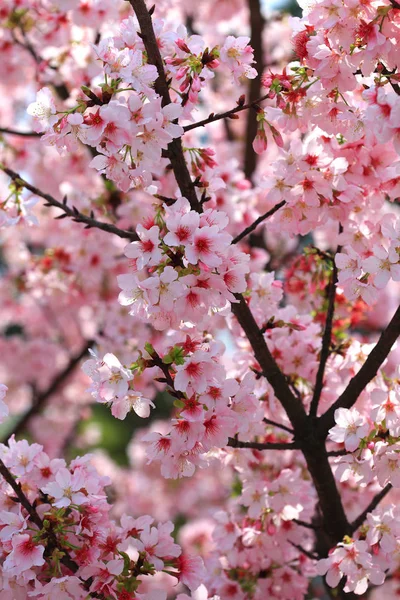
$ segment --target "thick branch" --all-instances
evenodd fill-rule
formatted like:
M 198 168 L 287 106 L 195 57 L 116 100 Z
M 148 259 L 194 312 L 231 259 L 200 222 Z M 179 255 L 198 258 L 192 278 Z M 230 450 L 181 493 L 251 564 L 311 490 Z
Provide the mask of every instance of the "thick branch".
M 263 33 L 265 22 L 261 10 L 261 5 L 260 0 L 247 0 L 248 4 L 249 12 L 251 35 L 250 44 L 254 51 L 254 56 L 256 63 L 257 73 L 257 77 L 250 81 L 249 92 L 249 102 L 253 104 L 260 95 L 261 85 L 261 79 L 264 67 L 263 37 Z M 257 155 L 253 149 L 253 141 L 256 136 L 258 123 L 256 119 L 257 115 L 255 111 L 249 111 L 247 121 L 245 144 L 244 165 L 244 172 L 247 179 L 251 179 L 256 167 L 257 161 Z
M 254 231 L 263 221 L 267 219 L 273 215 L 281 208 L 287 203 L 284 200 L 277 204 L 271 209 L 259 217 L 249 226 L 245 229 L 232 240 L 232 244 L 235 244 L 242 240 L 245 237 Z
M 261 97 L 254 101 L 245 104 L 241 104 L 240 101 L 237 106 L 223 113 L 212 113 L 205 119 L 186 126 L 183 128 L 185 132 L 190 131 L 197 128 L 206 126 L 208 124 L 219 120 L 229 118 L 233 115 L 241 111 L 246 110 L 253 107 L 257 105 L 264 100 L 268 98 L 268 95 L 266 95 Z
M 320 418 L 318 422 L 318 437 L 325 439 L 330 428 L 334 426 L 334 413 L 337 408 L 351 408 L 356 402 L 358 398 L 367 385 L 376 375 L 378 371 L 388 356 L 392 348 L 400 334 L 400 305 L 386 329 L 384 330 L 375 346 L 359 371 L 350 381 L 345 390 L 332 406 Z
M 149 64 L 156 66 L 158 74 L 158 78 L 155 83 L 155 90 L 161 97 L 163 106 L 170 104 L 171 100 L 169 92 L 169 88 L 164 69 L 164 66 L 153 27 L 151 16 L 144 0 L 128 0 L 134 10 L 140 26 L 142 39 L 147 53 Z M 176 138 L 168 146 L 168 155 L 179 187 L 183 196 L 187 198 L 191 205 L 192 209 L 201 212 L 201 205 L 197 197 L 195 189 L 193 185 L 183 151 L 181 138 Z
M 293 442 L 281 442 L 283 443 L 275 442 L 266 443 L 256 442 L 246 442 L 238 440 L 235 438 L 229 438 L 228 446 L 235 448 L 242 448 L 262 450 L 295 450 L 300 448 L 300 444 Z
M 310 416 L 314 418 L 317 414 L 319 401 L 321 396 L 326 365 L 330 354 L 330 348 L 332 336 L 332 327 L 334 315 L 337 283 L 338 279 L 338 273 L 336 264 L 334 259 L 333 264 L 333 268 L 329 285 L 328 294 L 328 310 L 327 310 L 325 327 L 323 335 L 319 366 L 316 378 L 315 386 L 310 408 Z M 340 246 L 337 251 L 340 252 Z
M 312 422 L 308 418 L 300 399 L 293 394 L 284 375 L 271 354 L 264 338 L 243 296 L 236 294 L 237 302 L 232 302 L 232 311 L 246 334 L 263 374 L 269 382 L 286 412 L 295 432 L 296 442 L 301 442 L 301 447 L 318 493 L 323 517 L 324 530 L 328 538 L 324 546 L 327 553 L 333 543 L 340 541 L 348 528 L 348 524 L 326 452 L 324 444 L 317 442 L 313 434 Z M 155 90 L 162 96 L 164 103 L 170 102 L 169 93 L 161 58 L 152 26 L 151 16 L 146 7 L 144 0 L 129 0 L 136 13 L 150 63 L 157 66 L 159 74 Z M 180 142 L 175 145 L 169 144 L 168 152 L 173 170 L 182 195 L 187 197 L 193 209 L 201 211 L 196 194 L 187 195 L 187 190 L 194 190 Z M 185 168 L 181 169 L 182 163 Z M 258 92 L 254 99 L 258 97 Z
M 31 408 L 27 411 L 15 426 L 12 431 L 8 432 L 7 436 L 3 441 L 4 444 L 11 435 L 18 435 L 25 430 L 28 423 L 32 417 L 40 412 L 45 406 L 49 398 L 58 391 L 79 364 L 87 353 L 89 348 L 94 344 L 91 340 L 85 343 L 81 351 L 76 355 L 71 357 L 65 368 L 59 373 L 56 376 L 47 388 L 47 389 L 36 395 L 33 400 Z
M 66 199 L 62 202 L 57 200 L 53 197 L 27 182 L 18 174 L 0 163 L 0 169 L 5 173 L 18 185 L 30 191 L 34 194 L 46 200 L 46 206 L 52 206 L 61 210 L 64 214 L 55 218 L 60 218 L 71 217 L 75 222 L 85 224 L 87 228 L 96 228 L 116 235 L 122 238 L 131 240 L 132 241 L 138 240 L 138 235 L 134 232 L 121 229 L 111 224 L 96 220 L 91 216 L 87 216 L 80 212 L 74 207 L 67 206 Z
M 249 308 L 241 295 L 237 295 L 238 302 L 232 304 L 232 309 L 239 322 L 247 335 L 257 359 L 265 375 L 272 386 L 277 397 L 281 402 L 285 409 L 293 426 L 303 427 L 306 420 L 306 413 L 299 399 L 294 396 L 289 387 L 285 377 L 274 360 Z M 162 60 L 153 28 L 151 16 L 143 0 L 129 0 L 136 14 L 147 53 L 149 62 L 157 67 L 159 76 L 156 82 L 156 90 L 163 99 L 163 104 L 168 104 L 170 100 L 169 91 Z M 168 147 L 167 153 L 170 159 L 177 182 L 183 196 L 187 197 L 193 209 L 200 212 L 201 208 L 193 187 L 180 140 L 178 145 L 172 145 L 178 140 L 174 140 Z M 189 188 L 193 192 L 189 197 L 186 193 Z
M 270 352 L 263 335 L 260 331 L 252 313 L 243 296 L 236 294 L 237 302 L 232 303 L 232 310 L 239 322 L 248 338 L 255 355 L 264 375 L 271 385 L 277 398 L 279 399 L 286 412 L 295 431 L 305 430 L 307 426 L 307 417 L 303 406 L 299 399 L 295 397 L 290 389 L 285 377 Z
M 366 518 L 368 514 L 374 510 L 388 493 L 392 490 L 392 484 L 388 483 L 372 500 L 365 510 L 356 518 L 354 522 L 351 523 L 351 534 L 355 531 L 362 525 Z

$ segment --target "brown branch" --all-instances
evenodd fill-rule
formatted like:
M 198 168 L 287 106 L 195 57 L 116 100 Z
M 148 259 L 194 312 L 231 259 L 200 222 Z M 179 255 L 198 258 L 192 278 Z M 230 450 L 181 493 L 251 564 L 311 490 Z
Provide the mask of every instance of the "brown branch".
M 290 428 L 273 420 L 266 418 L 264 418 L 263 421 L 264 422 L 267 424 L 271 425 L 286 431 L 291 434 L 293 435 L 294 433 L 293 429 Z
M 303 406 L 299 399 L 291 391 L 284 375 L 269 351 L 268 347 L 263 335 L 260 331 L 252 313 L 243 296 L 236 294 L 236 298 L 239 302 L 233 302 L 231 306 L 233 312 L 243 329 L 250 343 L 263 374 L 267 379 L 271 385 L 277 398 L 279 399 L 286 412 L 295 431 L 299 432 L 307 428 L 307 416 Z
M 400 334 L 400 305 L 386 328 L 383 332 L 361 368 L 356 375 L 352 378 L 344 391 L 336 401 L 318 420 L 317 433 L 318 437 L 325 439 L 329 429 L 335 425 L 334 414 L 337 408 L 345 408 L 350 409 L 356 402 L 358 398 L 367 385 L 376 375 L 389 354 Z
M 311 552 L 305 549 L 300 545 L 295 543 L 290 540 L 288 540 L 290 544 L 302 553 L 309 558 L 313 560 L 318 560 L 319 557 Z
M 157 67 L 158 77 L 155 83 L 155 89 L 162 99 L 162 105 L 165 106 L 171 103 L 169 88 L 164 69 L 164 65 L 154 31 L 151 16 L 144 0 L 128 0 L 132 7 L 138 20 L 144 45 L 147 53 L 149 63 Z M 201 211 L 201 205 L 198 199 L 183 152 L 182 142 L 180 138 L 175 138 L 168 146 L 168 155 L 179 187 L 183 196 L 187 198 L 193 210 Z
M 311 523 L 306 522 L 299 519 L 293 519 L 293 522 L 303 527 L 314 530 L 317 530 L 321 528 L 319 525 L 314 525 Z
M 32 131 L 23 131 L 15 130 L 7 128 L 0 127 L 0 134 L 8 134 L 17 136 L 28 137 L 40 137 L 44 134 L 36 132 Z
M 19 503 L 27 512 L 31 521 L 41 530 L 43 529 L 43 522 L 33 505 L 30 502 L 22 490 L 21 484 L 15 480 L 12 474 L 0 458 L 0 474 L 13 490 Z M 75 573 L 79 570 L 78 564 L 72 560 L 68 553 L 65 549 L 61 548 L 64 555 L 61 559 L 61 562 L 71 571 Z M 59 547 L 56 535 L 50 530 L 48 530 L 47 534 L 52 546 Z M 87 590 L 89 586 L 87 581 L 81 580 Z M 91 597 L 101 597 L 96 595 Z
M 249 226 L 245 229 L 232 240 L 232 244 L 235 244 L 242 240 L 245 237 L 254 231 L 263 221 L 267 219 L 273 215 L 281 208 L 287 203 L 283 200 L 268 211 L 259 217 Z
M 333 260 L 333 267 L 328 290 L 328 306 L 325 327 L 322 339 L 322 345 L 320 355 L 320 360 L 315 383 L 314 391 L 310 407 L 310 416 L 313 417 L 317 416 L 318 406 L 323 388 L 326 365 L 330 354 L 330 349 L 332 338 L 332 328 L 335 308 L 336 294 L 338 278 L 338 272 L 335 260 Z M 341 252 L 341 248 L 339 245 L 337 252 Z
M 0 458 L 0 473 L 4 479 L 10 486 L 13 490 L 18 500 L 22 507 L 26 510 L 30 517 L 30 520 L 41 530 L 43 526 L 43 523 L 40 517 L 36 511 L 27 498 L 22 490 L 21 484 L 16 482 L 16 481 L 2 460 Z
M 300 444 L 293 442 L 281 442 L 283 443 L 275 442 L 267 442 L 263 443 L 259 442 L 246 442 L 238 440 L 235 438 L 229 438 L 228 446 L 235 448 L 242 448 L 262 450 L 293 450 L 300 449 Z
M 74 207 L 69 207 L 66 202 L 66 197 L 62 203 L 52 196 L 44 192 L 27 182 L 17 173 L 0 163 L 0 169 L 5 173 L 18 185 L 30 191 L 34 194 L 46 200 L 45 206 L 52 206 L 61 210 L 64 214 L 55 218 L 59 218 L 71 217 L 74 222 L 86 224 L 86 228 L 96 228 L 116 235 L 122 238 L 132 241 L 138 240 L 137 234 L 133 231 L 129 231 L 121 229 L 111 224 L 96 220 L 93 216 L 87 216 L 80 212 Z
M 47 389 L 35 395 L 33 399 L 31 408 L 27 411 L 14 427 L 12 431 L 8 432 L 2 442 L 5 443 L 11 435 L 18 435 L 25 430 L 27 425 L 33 416 L 39 413 L 45 406 L 49 398 L 58 391 L 79 364 L 87 353 L 89 348 L 93 345 L 93 341 L 91 340 L 85 343 L 81 351 L 76 355 L 71 357 L 65 368 L 59 373 L 55 377 L 47 388 Z
M 326 452 L 324 444 L 316 439 L 312 422 L 307 416 L 301 400 L 294 395 L 285 377 L 270 352 L 263 335 L 260 331 L 252 313 L 242 295 L 235 294 L 237 302 L 232 302 L 232 310 L 247 337 L 263 373 L 286 412 L 295 432 L 295 443 L 299 442 L 304 455 L 318 495 L 323 516 L 323 524 L 326 537 L 324 548 L 328 551 L 332 544 L 340 541 L 348 528 L 348 524 Z M 144 0 L 129 0 L 137 16 L 148 57 L 149 63 L 157 66 L 159 76 L 156 83 L 156 90 L 163 99 L 164 104 L 170 103 L 169 92 L 162 61 L 153 29 L 151 17 Z M 167 153 L 179 187 L 183 196 L 187 197 L 193 210 L 202 211 L 196 196 L 183 152 L 181 141 L 174 140 L 168 147 Z M 258 97 L 259 93 L 249 100 L 251 101 Z
M 260 0 L 247 0 L 249 11 L 249 15 L 251 34 L 250 45 L 254 51 L 254 56 L 258 73 L 256 78 L 250 80 L 249 89 L 249 102 L 253 103 L 260 97 L 261 85 L 261 78 L 263 73 L 264 67 L 263 33 L 265 24 L 261 9 L 261 4 Z M 245 139 L 244 172 L 247 179 L 251 179 L 257 164 L 257 155 L 253 149 L 253 141 L 256 136 L 258 124 L 257 119 L 257 115 L 255 111 L 249 111 L 247 119 L 246 135 Z
M 183 127 L 184 131 L 186 132 L 190 131 L 199 127 L 204 127 L 210 123 L 215 122 L 219 120 L 229 118 L 233 115 L 241 111 L 246 110 L 253 107 L 268 98 L 268 95 L 266 95 L 261 97 L 256 100 L 245 104 L 240 102 L 239 99 L 237 106 L 223 113 L 212 113 L 205 119 Z
M 362 525 L 366 518 L 368 514 L 374 510 L 388 493 L 390 492 L 393 486 L 389 482 L 372 500 L 365 510 L 350 524 L 351 528 L 350 532 L 351 534 L 355 531 Z

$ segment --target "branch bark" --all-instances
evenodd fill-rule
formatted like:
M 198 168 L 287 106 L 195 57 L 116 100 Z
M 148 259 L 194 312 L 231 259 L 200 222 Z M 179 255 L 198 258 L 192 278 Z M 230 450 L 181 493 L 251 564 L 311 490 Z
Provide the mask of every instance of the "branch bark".
M 238 440 L 235 438 L 229 438 L 228 446 L 235 448 L 242 448 L 262 450 L 293 450 L 300 449 L 300 444 L 293 442 L 281 442 L 283 443 L 275 442 L 268 443 L 254 442 L 246 442 Z
M 388 356 L 392 348 L 400 334 L 400 306 L 399 306 L 386 329 L 382 333 L 378 341 L 361 368 L 356 375 L 352 378 L 344 391 L 332 406 L 318 419 L 317 432 L 317 436 L 321 439 L 325 439 L 330 428 L 335 425 L 334 414 L 337 408 L 345 408 L 350 409 L 356 402 L 358 398 L 367 385 L 376 375 L 378 371 Z
M 366 518 L 368 514 L 374 510 L 384 498 L 391 490 L 393 488 L 392 484 L 388 483 L 372 500 L 365 510 L 359 515 L 351 525 L 351 534 L 355 531 L 362 525 Z
M 335 260 L 333 260 L 333 268 L 329 285 L 328 294 L 328 310 L 327 310 L 325 327 L 322 340 L 322 345 L 320 355 L 320 360 L 312 399 L 310 409 L 310 416 L 314 418 L 317 414 L 319 401 L 321 396 L 326 365 L 330 354 L 330 349 L 332 334 L 332 327 L 334 315 L 336 295 L 338 276 L 338 272 Z M 338 247 L 337 252 L 340 252 L 340 247 Z
M 233 115 L 241 111 L 249 109 L 253 107 L 268 98 L 268 95 L 266 95 L 261 97 L 254 101 L 243 104 L 239 101 L 237 106 L 223 113 L 212 113 L 205 119 L 183 127 L 184 131 L 187 132 L 200 127 L 203 127 L 210 123 L 218 121 L 218 120 L 230 118 Z
M 249 226 L 245 229 L 232 240 L 232 244 L 235 244 L 242 240 L 245 237 L 254 231 L 258 226 L 260 224 L 267 219 L 272 216 L 281 208 L 287 203 L 284 200 L 277 204 L 271 209 L 259 217 Z
M 60 218 L 71 217 L 74 222 L 86 224 L 86 228 L 96 228 L 118 236 L 131 241 L 136 241 L 139 239 L 136 232 L 121 229 L 111 224 L 96 220 L 91 216 L 87 216 L 80 212 L 74 207 L 71 208 L 66 202 L 66 197 L 63 202 L 57 200 L 51 195 L 41 191 L 41 190 L 25 181 L 18 173 L 8 168 L 4 165 L 0 164 L 0 169 L 5 173 L 18 185 L 30 191 L 34 194 L 46 200 L 45 206 L 52 206 L 61 210 L 64 214 L 55 218 Z
M 25 137 L 29 137 L 38 138 L 42 136 L 42 133 L 40 133 L 32 131 L 22 131 L 6 128 L 4 128 L 0 127 L 0 134 L 7 134 Z
M 128 0 L 132 7 L 138 20 L 144 45 L 147 52 L 149 63 L 157 67 L 158 77 L 155 83 L 155 89 L 162 99 L 162 105 L 165 106 L 171 103 L 169 88 L 164 69 L 164 66 L 153 27 L 151 15 L 147 8 L 144 0 Z M 179 187 L 183 196 L 187 198 L 194 210 L 201 212 L 201 205 L 198 199 L 188 168 L 184 155 L 181 138 L 176 138 L 168 146 L 168 155 Z
M 257 78 L 250 80 L 249 95 L 249 102 L 253 104 L 260 95 L 261 85 L 261 78 L 263 73 L 264 67 L 263 34 L 265 23 L 261 10 L 261 5 L 260 0 L 248 0 L 249 16 L 251 32 L 250 44 L 254 50 L 254 56 L 258 73 Z M 251 179 L 257 164 L 257 154 L 254 152 L 252 144 L 257 132 L 256 111 L 249 111 L 247 121 L 245 143 L 244 166 L 244 172 L 247 179 Z
M 323 516 L 324 531 L 327 537 L 324 547 L 326 553 L 332 545 L 342 539 L 349 527 L 328 459 L 324 443 L 316 440 L 313 429 L 313 420 L 308 418 L 300 398 L 295 396 L 289 386 L 285 376 L 272 356 L 251 311 L 242 295 L 236 294 L 236 302 L 232 302 L 232 310 L 245 333 L 264 375 L 269 382 L 287 414 L 295 433 L 295 443 L 299 442 L 317 491 Z M 162 96 L 164 104 L 171 101 L 161 58 L 152 25 L 152 20 L 144 0 L 128 0 L 135 12 L 137 17 L 150 63 L 157 66 L 159 76 L 156 83 L 156 91 Z M 187 197 L 193 209 L 201 213 L 201 207 L 194 191 L 190 175 L 183 152 L 182 146 L 179 140 L 179 144 L 169 145 L 167 153 L 170 157 L 172 167 L 182 195 Z M 187 189 L 194 193 L 187 195 Z M 185 168 L 181 169 L 183 163 Z

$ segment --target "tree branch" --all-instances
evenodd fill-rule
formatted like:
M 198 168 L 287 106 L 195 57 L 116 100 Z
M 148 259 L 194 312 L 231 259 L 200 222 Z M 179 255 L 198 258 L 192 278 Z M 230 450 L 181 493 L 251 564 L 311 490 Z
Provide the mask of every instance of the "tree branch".
M 21 484 L 15 480 L 12 474 L 0 458 L 0 474 L 13 490 L 20 504 L 27 512 L 31 521 L 41 530 L 43 529 L 43 522 L 39 515 L 22 490 Z M 61 560 L 64 565 L 73 572 L 75 573 L 79 570 L 79 566 L 71 558 L 66 550 L 62 549 L 64 555 Z M 54 547 L 58 547 L 57 539 L 54 533 L 48 530 L 48 535 Z M 87 582 L 82 579 L 82 582 L 88 590 Z
M 127 0 L 132 7 L 138 20 L 144 45 L 147 53 L 149 63 L 157 67 L 158 77 L 155 83 L 155 89 L 162 99 L 162 107 L 171 103 L 169 88 L 164 69 L 164 66 L 153 27 L 151 16 L 144 0 Z M 201 212 L 201 205 L 197 197 L 184 155 L 181 138 L 175 138 L 168 146 L 168 154 L 179 187 L 183 196 L 187 198 L 191 205 L 192 209 Z
M 19 174 L 13 171 L 0 163 L 0 169 L 5 173 L 18 185 L 30 191 L 34 194 L 46 200 L 45 206 L 52 206 L 63 211 L 64 214 L 55 218 L 59 218 L 71 217 L 74 222 L 86 224 L 86 228 L 96 228 L 116 235 L 122 238 L 132 241 L 138 240 L 137 234 L 133 231 L 129 231 L 121 229 L 111 224 L 96 220 L 91 216 L 87 216 L 80 212 L 74 207 L 69 207 L 66 202 L 66 197 L 62 203 L 53 197 L 25 181 Z
M 281 442 L 283 443 L 275 442 L 267 442 L 263 443 L 259 442 L 246 442 L 238 440 L 235 438 L 229 438 L 228 446 L 235 448 L 242 448 L 262 450 L 293 450 L 300 449 L 300 444 L 293 442 Z
M 18 500 L 22 507 L 26 510 L 30 517 L 30 520 L 41 530 L 43 526 L 43 523 L 40 517 L 23 492 L 19 482 L 18 484 L 2 460 L 0 458 L 0 474 L 13 490 Z
M 263 421 L 267 424 L 271 425 L 286 431 L 291 434 L 293 435 L 294 433 L 294 431 L 290 428 L 273 420 L 266 418 L 264 418 Z
M 277 397 L 284 407 L 292 424 L 300 427 L 306 423 L 306 414 L 301 402 L 292 393 L 283 374 L 274 360 L 249 308 L 241 295 L 236 295 L 238 302 L 232 303 L 232 310 L 247 335 L 257 359 L 263 370 L 263 373 L 271 384 Z M 155 85 L 157 93 L 162 97 L 164 105 L 170 103 L 169 89 L 167 83 L 162 60 L 153 28 L 152 19 L 144 0 L 128 0 L 136 14 L 147 53 L 149 63 L 156 66 L 159 75 Z M 184 155 L 181 140 L 175 140 L 169 144 L 167 152 L 179 187 L 183 196 L 188 199 L 193 210 L 201 211 L 201 206 L 195 193 Z M 190 195 L 187 194 L 190 189 Z
M 321 396 L 326 365 L 330 354 L 330 347 L 332 339 L 332 327 L 334 315 L 336 295 L 338 276 L 338 272 L 335 260 L 333 260 L 333 268 L 329 285 L 328 294 L 328 306 L 325 327 L 322 340 L 322 345 L 320 355 L 320 360 L 315 383 L 314 391 L 310 407 L 310 416 L 314 418 L 317 414 L 319 401 Z M 341 249 L 339 245 L 336 252 L 340 252 Z
M 365 510 L 350 524 L 351 530 L 350 528 L 351 535 L 355 531 L 362 525 L 366 518 L 368 514 L 374 510 L 388 493 L 392 490 L 392 484 L 388 483 L 372 500 Z
M 58 391 L 79 364 L 81 360 L 85 357 L 89 349 L 93 344 L 92 339 L 84 344 L 81 351 L 76 355 L 71 357 L 65 368 L 59 373 L 56 376 L 47 388 L 47 389 L 34 396 L 31 407 L 22 417 L 15 426 L 12 431 L 9 432 L 1 442 L 4 443 L 13 435 L 18 435 L 25 430 L 28 423 L 33 416 L 42 410 L 51 396 Z
M 0 127 L 0 134 L 8 134 L 17 136 L 28 137 L 36 137 L 38 138 L 42 136 L 42 133 L 40 133 L 32 131 L 22 131 L 6 128 Z
M 367 385 L 376 375 L 378 371 L 388 356 L 392 348 L 400 334 L 400 306 L 399 306 L 386 329 L 384 330 L 375 346 L 359 371 L 350 381 L 345 390 L 332 406 L 319 418 L 317 428 L 317 434 L 319 438 L 325 439 L 330 428 L 334 426 L 334 413 L 337 408 L 351 408 L 356 402 L 358 398 Z
M 261 9 L 261 5 L 260 0 L 247 0 L 249 11 L 249 15 L 251 34 L 250 45 L 254 51 L 254 56 L 258 72 L 257 77 L 250 81 L 249 92 L 249 102 L 253 104 L 260 95 L 261 85 L 261 78 L 263 73 L 264 67 L 263 34 L 265 22 Z M 257 155 L 253 149 L 253 142 L 257 132 L 257 116 L 255 111 L 248 112 L 245 142 L 244 167 L 244 172 L 247 179 L 251 179 L 257 164 Z
M 263 335 L 260 331 L 258 326 L 251 311 L 242 295 L 236 294 L 235 296 L 238 301 L 231 304 L 232 311 L 238 320 L 248 338 L 255 355 L 264 375 L 271 385 L 277 398 L 279 399 L 286 412 L 293 427 L 294 431 L 300 431 L 308 429 L 307 424 L 307 416 L 301 401 L 292 393 L 284 375 L 269 351 L 268 347 Z
M 212 113 L 205 119 L 183 127 L 184 131 L 186 132 L 190 131 L 199 127 L 203 127 L 210 123 L 215 122 L 219 120 L 229 118 L 233 115 L 241 111 L 246 110 L 253 107 L 269 97 L 266 95 L 261 97 L 254 101 L 244 104 L 239 101 L 237 106 L 223 113 Z
M 245 237 L 254 231 L 263 221 L 267 219 L 273 215 L 281 208 L 287 203 L 283 200 L 268 211 L 259 217 L 249 226 L 245 229 L 232 240 L 232 244 L 235 244 L 242 240 Z

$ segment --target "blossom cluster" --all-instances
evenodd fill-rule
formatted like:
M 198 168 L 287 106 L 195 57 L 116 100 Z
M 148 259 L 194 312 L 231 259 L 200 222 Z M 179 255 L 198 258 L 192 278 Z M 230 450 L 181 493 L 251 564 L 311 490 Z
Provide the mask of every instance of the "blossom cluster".
M 96 155 L 90 164 L 126 193 L 131 187 L 148 188 L 153 185 L 153 176 L 160 174 L 166 163 L 162 160 L 162 151 L 167 149 L 169 143 L 183 135 L 184 131 L 177 121 L 183 114 L 188 119 L 191 110 L 198 101 L 198 93 L 214 75 L 214 70 L 222 63 L 231 72 L 236 80 L 240 78 L 254 78 L 258 72 L 250 65 L 254 62 L 252 49 L 248 44 L 250 38 L 229 36 L 222 47 L 209 50 L 200 36 L 189 36 L 182 25 L 175 31 L 165 29 L 163 21 L 154 21 L 158 42 L 163 51 L 167 69 L 166 74 L 180 89 L 180 101 L 166 102 L 155 82 L 159 76 L 156 67 L 147 61 L 145 49 L 136 19 L 130 17 L 120 23 L 119 36 L 103 39 L 94 49 L 99 60 L 102 64 L 105 82 L 101 84 L 101 99 L 89 88 L 82 86 L 83 91 L 90 101 L 79 97 L 77 105 L 65 111 L 58 110 L 49 88 L 40 89 L 35 102 L 29 105 L 27 113 L 34 117 L 37 131 L 44 132 L 43 141 L 56 147 L 61 153 L 70 152 L 76 149 L 79 141 L 94 148 Z
M 166 594 L 160 589 L 149 594 L 141 590 L 140 585 L 157 572 L 164 570 L 194 591 L 204 579 L 204 571 L 201 559 L 184 555 L 171 536 L 173 529 L 172 521 L 156 525 L 152 516 L 143 516 L 135 519 L 127 515 L 122 515 L 118 524 L 110 517 L 105 488 L 110 482 L 108 478 L 99 475 L 91 464 L 91 455 L 75 458 L 68 466 L 64 459 L 50 459 L 39 444 L 30 444 L 10 438 L 8 446 L 1 445 L 2 475 L 7 468 L 14 482 L 13 486 L 1 480 L 0 543 L 3 558 L 2 571 L 2 594 L 11 594 L 15 597 L 34 597 L 40 599 L 63 597 L 83 600 L 89 597 L 132 598 L 165 600 Z M 13 502 L 13 495 L 18 488 L 18 502 Z
M 189 322 L 199 325 L 202 317 L 212 310 L 216 311 L 225 309 L 229 302 L 236 302 L 234 294 L 246 291 L 246 275 L 249 270 L 249 256 L 232 245 L 232 237 L 226 230 L 230 220 L 224 212 L 209 208 L 200 214 L 190 208 L 189 202 L 184 198 L 180 198 L 170 206 L 163 206 L 153 219 L 137 227 L 139 241 L 130 243 L 125 249 L 125 254 L 130 260 L 130 265 L 134 273 L 118 276 L 118 283 L 122 290 L 118 299 L 122 305 L 130 306 L 130 314 L 144 320 L 149 320 L 156 329 L 179 328 L 181 322 Z

